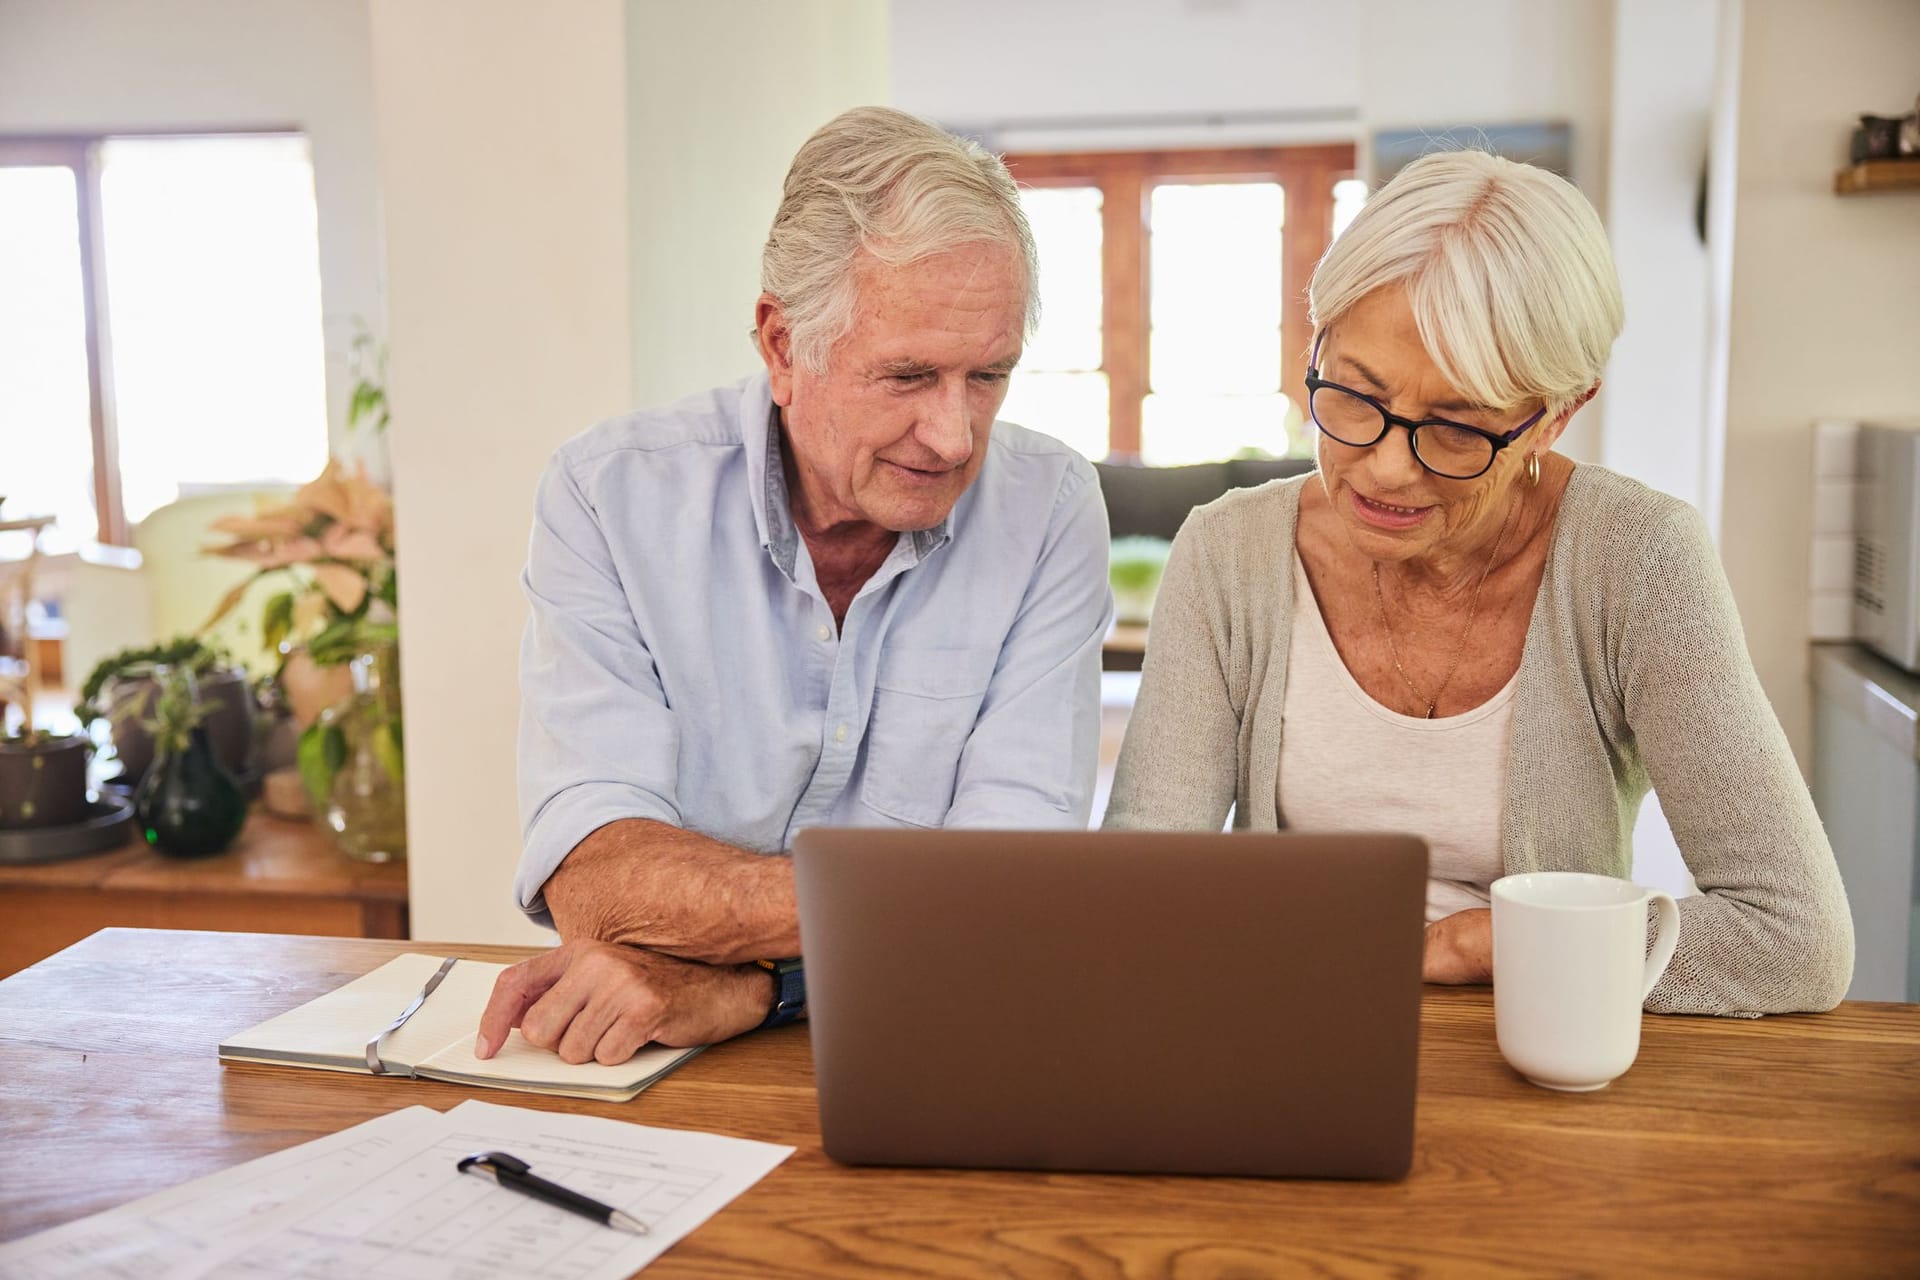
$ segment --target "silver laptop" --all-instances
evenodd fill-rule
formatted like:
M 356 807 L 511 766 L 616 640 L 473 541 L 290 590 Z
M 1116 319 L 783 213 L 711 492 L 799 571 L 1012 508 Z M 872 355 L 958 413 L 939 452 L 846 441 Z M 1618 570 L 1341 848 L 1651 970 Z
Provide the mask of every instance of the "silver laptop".
M 808 829 L 793 845 L 823 1143 L 843 1163 L 1346 1178 L 1399 1178 L 1412 1161 L 1427 855 L 1423 841 L 1405 835 L 1215 834 Z

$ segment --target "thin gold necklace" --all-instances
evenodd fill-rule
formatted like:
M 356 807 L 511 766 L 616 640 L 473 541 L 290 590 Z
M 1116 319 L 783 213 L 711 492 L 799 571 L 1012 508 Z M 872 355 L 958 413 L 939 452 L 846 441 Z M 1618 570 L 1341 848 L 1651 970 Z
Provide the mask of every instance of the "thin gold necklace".
M 1379 561 L 1372 562 L 1372 576 L 1374 592 L 1389 645 L 1389 651 L 1396 671 L 1417 703 L 1426 704 L 1425 719 L 1437 719 L 1437 703 L 1450 684 L 1463 658 L 1465 646 L 1475 620 L 1482 589 L 1495 563 L 1518 506 L 1517 502 L 1509 510 L 1471 598 L 1469 612 L 1445 676 L 1431 698 L 1421 693 L 1405 672 L 1398 653 L 1397 644 L 1385 604 L 1381 583 Z

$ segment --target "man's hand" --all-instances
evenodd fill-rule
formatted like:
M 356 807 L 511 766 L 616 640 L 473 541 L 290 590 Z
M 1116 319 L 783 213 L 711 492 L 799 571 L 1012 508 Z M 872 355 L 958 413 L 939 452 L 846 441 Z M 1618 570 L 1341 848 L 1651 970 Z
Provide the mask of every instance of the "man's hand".
M 623 1063 L 650 1041 L 673 1047 L 704 1046 L 758 1027 L 772 1005 L 771 975 L 755 966 L 712 966 L 611 943 L 576 939 L 509 968 L 500 975 L 480 1023 L 474 1054 L 483 1060 L 494 1055 L 516 1025 L 530 1044 L 556 1050 L 566 1063 Z
M 1490 909 L 1480 908 L 1457 912 L 1426 927 L 1422 979 L 1429 983 L 1452 984 L 1488 984 L 1494 980 L 1492 946 L 1492 914 Z

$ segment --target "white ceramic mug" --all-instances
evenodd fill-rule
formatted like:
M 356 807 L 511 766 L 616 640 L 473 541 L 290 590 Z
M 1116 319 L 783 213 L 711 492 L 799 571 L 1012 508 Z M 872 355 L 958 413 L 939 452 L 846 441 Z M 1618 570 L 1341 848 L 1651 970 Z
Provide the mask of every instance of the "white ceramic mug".
M 1491 884 L 1497 1046 L 1508 1063 L 1531 1082 L 1554 1090 L 1587 1091 L 1602 1088 L 1627 1070 L 1637 1056 L 1643 1003 L 1672 958 L 1678 935 L 1678 909 L 1671 895 L 1607 876 L 1572 872 L 1533 872 L 1502 877 Z M 1661 916 L 1654 946 L 1646 952 L 1647 903 L 1656 902 Z

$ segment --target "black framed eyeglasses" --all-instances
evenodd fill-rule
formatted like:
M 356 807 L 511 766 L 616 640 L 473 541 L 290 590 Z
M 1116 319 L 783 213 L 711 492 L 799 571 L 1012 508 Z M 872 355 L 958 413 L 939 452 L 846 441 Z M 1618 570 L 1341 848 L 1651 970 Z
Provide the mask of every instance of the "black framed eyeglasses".
M 1510 432 L 1501 434 L 1435 417 L 1416 421 L 1395 415 L 1373 397 L 1318 377 L 1318 356 L 1324 333 L 1315 342 L 1305 382 L 1309 392 L 1309 413 L 1319 430 L 1329 438 L 1348 446 L 1365 448 L 1379 443 L 1393 426 L 1407 429 L 1413 454 L 1423 467 L 1440 477 L 1463 480 L 1476 478 L 1488 471 L 1499 453 L 1543 418 L 1545 407 Z

